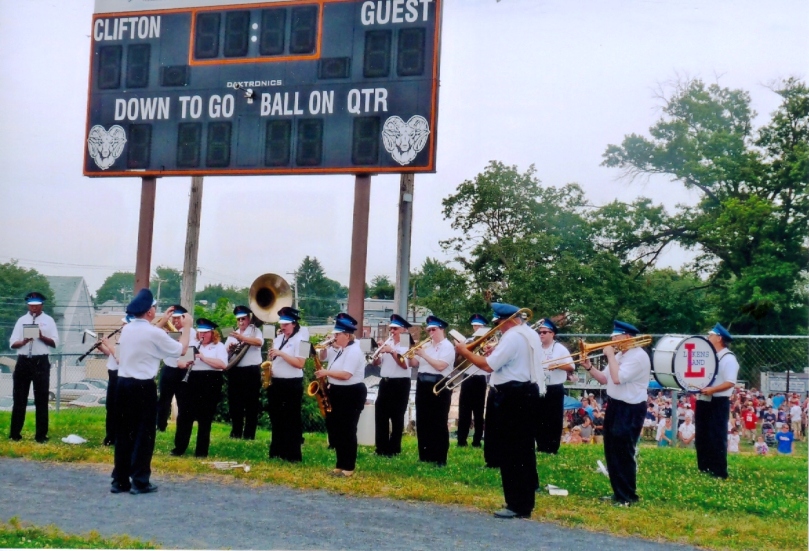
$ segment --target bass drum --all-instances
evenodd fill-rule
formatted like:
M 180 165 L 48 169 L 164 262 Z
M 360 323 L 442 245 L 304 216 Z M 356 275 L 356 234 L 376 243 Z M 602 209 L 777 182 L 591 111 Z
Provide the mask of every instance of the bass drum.
M 698 392 L 712 384 L 716 376 L 718 368 L 718 362 L 714 347 L 705 337 L 697 336 L 666 335 L 658 341 L 653 350 L 653 373 L 656 380 L 663 388 L 679 389 L 689 392 Z

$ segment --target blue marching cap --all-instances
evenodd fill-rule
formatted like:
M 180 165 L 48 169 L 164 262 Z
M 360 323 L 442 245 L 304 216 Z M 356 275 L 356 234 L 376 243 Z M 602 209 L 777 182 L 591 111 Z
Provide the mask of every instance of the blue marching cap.
M 716 323 L 716 325 L 708 332 L 720 336 L 724 341 L 729 342 L 733 340 L 733 338 L 729 332 L 720 323 Z
M 554 322 L 548 318 L 543 318 L 540 323 L 539 328 L 545 328 L 550 329 L 555 335 L 558 331 L 558 328 Z
M 492 303 L 491 307 L 495 315 L 501 320 L 509 317 L 513 315 L 520 309 L 516 306 L 504 303 Z
M 641 331 L 634 326 L 634 325 L 624 322 L 618 320 L 614 320 L 614 326 L 613 330 L 612 335 L 616 335 L 627 334 L 631 336 L 637 335 Z
M 429 329 L 429 327 L 437 327 L 442 329 L 447 328 L 449 324 L 443 320 L 433 315 L 431 315 L 426 318 L 426 325 Z
M 46 299 L 43 294 L 34 291 L 27 294 L 25 297 L 26 304 L 36 305 L 40 305 L 44 303 Z
M 348 319 L 349 315 L 335 320 L 335 324 L 334 329 L 331 333 L 346 333 L 353 334 L 357 330 L 357 326 Z
M 486 326 L 487 322 L 486 318 L 482 315 L 478 313 L 475 313 L 470 317 L 469 322 L 470 325 L 482 325 Z
M 292 323 L 297 322 L 300 318 L 300 314 L 298 310 L 294 308 L 290 307 L 282 307 L 277 313 L 279 316 L 279 323 L 284 324 Z
M 126 309 L 126 313 L 136 317 L 145 314 L 156 302 L 152 293 L 148 288 L 142 288 L 128 305 Z
M 411 324 L 408 322 L 401 316 L 397 314 L 390 315 L 390 326 L 394 326 L 401 327 L 406 329 L 411 327 Z
M 185 309 L 182 305 L 178 304 L 174 305 L 173 304 L 174 310 L 172 314 L 172 317 L 179 317 L 183 315 L 184 314 L 188 313 L 187 309 Z
M 199 318 L 197 321 L 197 332 L 207 332 L 217 328 L 219 326 L 214 322 L 205 318 Z
M 346 320 L 356 327 L 358 324 L 357 320 L 348 314 L 344 312 L 340 312 L 334 317 L 335 321 L 338 320 Z
M 241 318 L 247 316 L 251 316 L 252 312 L 249 307 L 242 305 L 238 305 L 233 309 L 233 313 L 236 318 Z

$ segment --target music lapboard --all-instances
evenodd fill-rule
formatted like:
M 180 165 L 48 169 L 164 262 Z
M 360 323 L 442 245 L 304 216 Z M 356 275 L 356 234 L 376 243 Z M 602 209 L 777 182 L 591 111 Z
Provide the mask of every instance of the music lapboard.
M 39 325 L 35 324 L 23 324 L 23 339 L 38 339 L 40 336 L 40 329 Z

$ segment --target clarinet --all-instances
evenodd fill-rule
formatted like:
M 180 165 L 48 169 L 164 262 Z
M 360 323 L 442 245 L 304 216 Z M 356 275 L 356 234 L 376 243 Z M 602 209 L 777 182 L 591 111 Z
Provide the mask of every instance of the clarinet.
M 29 342 L 29 347 L 27 357 L 29 360 L 32 356 L 33 339 L 31 342 Z M 36 320 L 37 314 L 32 314 L 32 323 L 36 325 Z

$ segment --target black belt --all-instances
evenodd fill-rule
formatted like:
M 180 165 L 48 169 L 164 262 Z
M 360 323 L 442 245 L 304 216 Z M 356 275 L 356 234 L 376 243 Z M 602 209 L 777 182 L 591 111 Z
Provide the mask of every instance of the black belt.
M 405 380 L 409 380 L 410 378 L 409 376 L 405 376 L 403 377 L 381 377 L 382 382 L 383 381 L 394 381 Z
M 422 382 L 431 383 L 436 383 L 445 378 L 441 375 L 422 373 L 424 374 L 418 374 L 418 380 Z
M 547 389 L 552 388 L 563 388 L 564 386 L 563 382 L 558 384 L 554 384 L 546 385 L 546 387 Z
M 504 383 L 495 385 L 495 388 L 500 391 L 511 389 L 515 389 L 530 388 L 533 384 L 535 387 L 536 383 L 528 382 L 512 381 Z

